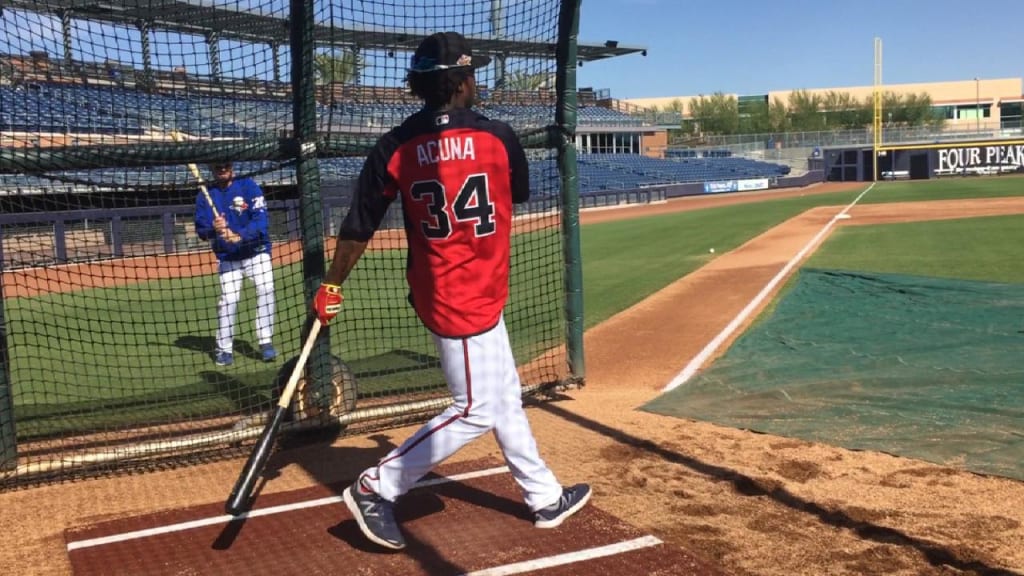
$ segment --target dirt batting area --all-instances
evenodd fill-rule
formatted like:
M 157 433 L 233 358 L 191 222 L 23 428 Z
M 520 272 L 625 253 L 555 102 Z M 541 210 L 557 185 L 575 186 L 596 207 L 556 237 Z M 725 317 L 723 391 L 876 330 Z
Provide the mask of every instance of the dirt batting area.
M 550 401 L 529 404 L 528 412 L 544 457 L 564 483 L 589 482 L 595 487 L 590 511 L 550 532 L 530 530 L 507 477 L 476 478 L 452 488 L 412 497 L 432 512 L 407 521 L 421 547 L 378 561 L 350 535 L 354 524 L 333 521 L 346 513 L 338 504 L 303 513 L 273 530 L 252 520 L 233 535 L 238 547 L 248 546 L 245 574 L 285 574 L 298 565 L 287 558 L 302 541 L 312 542 L 326 573 L 390 573 L 371 569 L 374 561 L 396 573 L 461 573 L 457 568 L 506 565 L 527 566 L 524 570 L 480 573 L 583 574 L 664 574 L 721 573 L 777 576 L 797 574 L 1024 574 L 1024 483 L 880 453 L 857 451 L 642 412 L 636 409 L 659 394 L 824 227 L 1024 213 L 1024 198 L 852 206 L 848 218 L 834 219 L 845 205 L 812 209 L 770 230 L 588 331 L 585 336 L 587 386 Z M 71 559 L 68 542 L 92 541 L 100 526 L 119 525 L 123 533 L 148 524 L 138 519 L 166 518 L 206 506 L 215 515 L 242 465 L 241 459 L 211 464 L 0 493 L 0 572 L 7 574 L 85 574 Z M 326 486 L 340 486 L 413 431 L 412 426 L 371 436 L 326 440 L 277 453 L 270 480 L 261 488 L 260 502 L 268 504 L 333 493 Z M 685 198 L 654 205 L 585 212 L 583 223 L 861 187 L 823 184 L 798 190 Z M 558 558 L 589 543 L 634 543 L 628 550 L 556 565 L 517 565 L 526 545 Z M 501 465 L 500 451 L 488 436 L 467 447 L 447 463 L 453 473 Z M 219 534 L 193 540 L 204 555 L 173 574 L 213 574 L 226 527 Z M 164 546 L 137 541 L 134 556 L 151 557 L 151 566 L 174 565 L 173 546 L 188 546 L 189 538 L 182 537 Z M 508 530 L 475 523 L 472 518 L 520 522 Z M 91 573 L 115 573 L 113 559 Z M 484 548 L 483 554 L 463 549 L 471 539 Z M 497 493 L 505 498 L 497 502 L 484 495 Z

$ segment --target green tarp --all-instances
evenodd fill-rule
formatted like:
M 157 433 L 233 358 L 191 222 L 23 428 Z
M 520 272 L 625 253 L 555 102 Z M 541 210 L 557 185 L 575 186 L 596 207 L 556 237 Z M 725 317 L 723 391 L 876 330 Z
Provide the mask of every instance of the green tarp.
M 869 449 L 959 467 L 978 472 L 1024 479 L 1024 285 L 989 283 L 907 276 L 804 269 L 773 312 L 741 336 L 721 359 L 689 381 L 644 406 L 648 411 L 857 449 Z

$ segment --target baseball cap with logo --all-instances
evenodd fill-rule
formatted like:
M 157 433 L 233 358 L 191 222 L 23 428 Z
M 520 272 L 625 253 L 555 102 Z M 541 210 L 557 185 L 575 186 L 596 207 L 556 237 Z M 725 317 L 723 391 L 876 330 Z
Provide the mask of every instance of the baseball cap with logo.
M 456 32 L 439 32 L 426 37 L 420 44 L 412 57 L 410 69 L 411 73 L 425 73 L 443 70 L 461 68 L 480 68 L 488 65 L 492 59 L 487 56 L 473 55 L 468 42 L 462 35 Z

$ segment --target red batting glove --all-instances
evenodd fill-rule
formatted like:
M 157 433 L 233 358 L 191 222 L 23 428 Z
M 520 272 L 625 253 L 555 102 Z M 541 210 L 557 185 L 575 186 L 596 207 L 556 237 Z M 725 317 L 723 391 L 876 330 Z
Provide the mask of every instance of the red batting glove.
M 315 296 L 313 302 L 313 308 L 322 324 L 327 325 L 340 311 L 344 298 L 341 291 L 341 287 L 337 285 L 322 283 Z

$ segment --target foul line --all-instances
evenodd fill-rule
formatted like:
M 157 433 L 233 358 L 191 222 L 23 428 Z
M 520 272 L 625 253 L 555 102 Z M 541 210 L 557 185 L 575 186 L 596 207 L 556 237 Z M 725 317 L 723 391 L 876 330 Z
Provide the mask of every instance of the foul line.
M 874 182 L 864 190 L 848 205 L 833 217 L 762 289 L 746 307 L 713 339 L 663 388 L 663 392 L 668 392 L 687 382 L 700 368 L 707 360 L 731 335 L 761 303 L 782 279 L 786 277 L 794 266 L 803 259 L 808 252 L 822 239 L 835 224 L 837 220 L 848 218 L 848 211 L 859 202 L 862 197 L 874 187 Z
M 506 576 L 559 566 L 613 555 L 659 545 L 663 542 L 657 538 L 649 535 L 640 538 L 609 545 L 587 549 L 484 569 L 463 574 L 462 576 Z
M 68 552 L 86 548 L 193 529 L 218 524 L 322 506 L 342 502 L 344 498 L 340 495 L 249 511 L 236 517 L 228 514 L 164 526 L 67 543 Z M 436 485 L 505 473 L 509 471 L 507 466 L 488 469 L 421 481 L 415 484 L 414 488 Z

